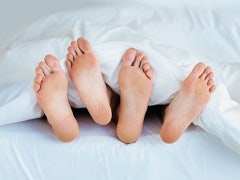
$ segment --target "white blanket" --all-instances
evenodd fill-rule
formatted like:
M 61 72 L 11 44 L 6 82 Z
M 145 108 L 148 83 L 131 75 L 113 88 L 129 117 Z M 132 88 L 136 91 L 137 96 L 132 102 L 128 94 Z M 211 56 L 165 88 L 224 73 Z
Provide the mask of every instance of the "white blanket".
M 200 8 L 190 7 L 192 8 L 169 9 L 148 7 L 140 4 L 122 4 L 108 5 L 83 8 L 73 12 L 65 12 L 56 14 L 34 23 L 13 39 L 11 44 L 4 53 L 0 61 L 0 125 L 32 119 L 42 116 L 43 112 L 37 102 L 32 89 L 34 74 L 34 69 L 38 62 L 43 59 L 46 54 L 52 54 L 58 57 L 64 70 L 66 71 L 64 64 L 67 48 L 70 42 L 81 36 L 89 40 L 101 62 L 101 68 L 105 81 L 115 92 L 119 92 L 117 78 L 121 57 L 127 48 L 133 47 L 143 52 L 149 57 L 154 73 L 154 88 L 149 105 L 162 104 L 168 103 L 179 89 L 181 81 L 186 77 L 195 63 L 202 61 L 212 66 L 216 73 L 218 88 L 207 107 L 194 123 L 220 138 L 227 146 L 240 153 L 240 100 L 239 91 L 240 65 L 239 32 L 240 20 L 236 18 L 240 15 L 239 11 L 232 11 L 235 9 L 221 9 L 217 12 L 213 9 L 204 7 Z M 73 107 L 84 107 L 79 99 L 74 88 L 70 82 L 68 94 L 70 102 Z

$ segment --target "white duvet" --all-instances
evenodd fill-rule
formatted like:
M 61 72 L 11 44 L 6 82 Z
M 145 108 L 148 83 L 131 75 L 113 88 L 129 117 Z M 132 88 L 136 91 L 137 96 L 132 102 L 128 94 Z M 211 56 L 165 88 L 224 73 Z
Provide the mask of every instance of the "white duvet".
M 43 59 L 46 54 L 52 54 L 59 58 L 63 69 L 67 72 L 64 64 L 67 48 L 70 42 L 81 36 L 89 40 L 100 60 L 102 73 L 106 82 L 115 92 L 119 92 L 117 78 L 122 55 L 128 47 L 133 47 L 143 52 L 148 56 L 154 72 L 154 88 L 149 105 L 166 104 L 172 99 L 178 90 L 181 82 L 190 71 L 195 63 L 202 61 L 212 66 L 216 74 L 217 90 L 213 95 L 209 104 L 194 122 L 208 132 L 217 136 L 229 147 L 235 151 L 240 153 L 240 97 L 239 92 L 240 86 L 239 82 L 240 76 L 240 21 L 239 17 L 240 13 L 234 7 L 222 9 L 213 9 L 205 7 L 187 7 L 175 9 L 155 8 L 139 4 L 122 4 L 117 4 L 82 7 L 78 11 L 58 13 L 36 22 L 13 38 L 12 42 L 4 52 L 0 61 L 0 125 L 33 119 L 42 116 L 43 112 L 37 102 L 32 89 L 34 74 L 34 69 L 38 62 Z M 68 94 L 71 105 L 78 108 L 84 107 L 70 81 Z

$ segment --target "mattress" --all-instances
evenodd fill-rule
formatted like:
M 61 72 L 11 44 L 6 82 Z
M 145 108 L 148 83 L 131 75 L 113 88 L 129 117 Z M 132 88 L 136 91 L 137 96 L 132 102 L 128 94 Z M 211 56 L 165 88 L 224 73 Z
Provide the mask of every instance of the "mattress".
M 44 117 L 32 119 L 25 121 L 7 124 L 0 126 L 0 179 L 10 180 L 15 179 L 94 179 L 102 180 L 111 179 L 184 179 L 237 179 L 240 175 L 240 155 L 228 148 L 218 137 L 208 133 L 196 125 L 191 125 L 179 140 L 173 144 L 165 144 L 160 138 L 159 133 L 162 122 L 156 109 L 160 108 L 153 106 L 146 116 L 142 133 L 140 139 L 135 143 L 126 145 L 117 139 L 115 130 L 117 125 L 112 122 L 106 126 L 97 125 L 85 110 L 75 109 L 75 115 L 78 121 L 81 133 L 77 139 L 69 143 L 64 143 L 57 140 L 54 135 L 51 128 Z M 141 18 L 129 23 L 133 28 L 138 27 L 141 34 L 133 34 L 136 39 L 144 33 L 145 38 L 154 41 L 155 36 L 161 48 L 161 58 L 170 59 L 172 64 L 176 64 L 183 69 L 190 64 L 202 59 L 213 65 L 217 65 L 217 74 L 225 84 L 231 96 L 236 102 L 240 103 L 239 88 L 236 82 L 238 76 L 240 59 L 240 36 L 239 27 L 240 23 L 238 19 L 240 4 L 235 1 L 224 1 L 220 3 L 216 1 L 187 2 L 182 0 L 177 3 L 171 3 L 163 1 L 141 2 L 117 1 L 113 2 L 87 1 L 75 2 L 75 5 L 56 1 L 41 1 L 38 9 L 29 9 L 31 2 L 21 1 L 13 7 L 21 6 L 16 12 L 24 12 L 28 11 L 34 15 L 30 16 L 22 13 L 22 21 L 14 19 L 12 15 L 8 19 L 17 22 L 10 25 L 12 29 L 22 29 L 27 23 L 35 21 L 30 27 L 15 34 L 8 32 L 9 25 L 0 30 L 6 35 L 11 35 L 11 38 L 2 38 L 11 45 L 1 44 L 3 52 L 25 42 L 29 42 L 43 36 L 37 36 L 43 32 L 51 32 L 51 24 L 46 25 L 46 29 L 39 29 L 40 25 L 48 23 L 53 19 L 56 24 L 62 20 L 53 18 L 58 17 L 70 17 L 72 12 L 81 14 L 95 21 L 98 12 L 103 13 L 98 18 L 104 20 L 108 18 L 113 21 L 119 18 L 114 12 L 121 8 L 121 18 L 126 18 L 126 23 L 129 17 L 138 14 L 140 10 L 152 18 L 146 29 L 141 24 Z M 86 22 L 85 24 L 88 30 L 84 35 L 93 39 L 99 34 L 88 35 L 89 31 L 101 33 L 101 28 L 106 31 L 104 24 L 93 24 Z M 117 42 L 116 38 L 132 39 L 114 31 L 111 40 Z M 8 88 L 7 77 L 2 75 L 0 88 Z M 18 115 L 21 104 L 13 107 L 10 113 Z M 60 14 L 47 17 L 38 21 L 36 19 L 50 14 L 60 10 Z M 122 53 L 122 47 L 115 43 L 115 47 L 121 50 L 112 53 Z M 101 48 L 95 44 L 96 51 L 101 57 Z M 43 49 L 38 49 L 37 57 L 43 56 Z M 31 56 L 31 47 L 23 52 Z M 45 7 L 48 3 L 53 12 L 48 11 Z M 71 38 L 77 38 L 78 34 L 72 33 Z M 45 37 L 52 37 L 53 33 L 43 35 Z M 69 9 L 78 6 L 77 10 L 73 11 Z M 93 31 L 95 26 L 99 26 L 99 30 Z M 48 44 L 48 42 L 41 41 L 42 44 Z M 153 23 L 152 30 L 148 31 Z M 151 44 L 146 40 L 146 45 Z M 184 72 L 179 78 L 184 77 Z M 26 78 L 31 80 L 31 75 Z M 6 9 L 12 6 L 6 5 Z M 2 13 L 8 13 L 5 9 Z M 105 47 L 109 46 L 106 41 Z M 50 50 L 57 52 L 54 48 Z M 66 44 L 71 40 L 67 39 Z M 62 11 L 67 8 L 67 12 Z M 65 47 L 60 47 L 61 51 Z M 62 54 L 57 55 L 62 58 Z

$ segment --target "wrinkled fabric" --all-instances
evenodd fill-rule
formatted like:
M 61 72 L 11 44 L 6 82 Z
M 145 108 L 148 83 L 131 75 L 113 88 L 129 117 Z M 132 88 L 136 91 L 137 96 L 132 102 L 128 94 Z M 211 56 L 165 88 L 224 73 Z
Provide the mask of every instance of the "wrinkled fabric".
M 232 152 L 222 144 L 219 140 L 236 152 L 239 152 L 239 109 L 240 97 L 239 93 L 240 65 L 240 36 L 239 32 L 240 22 L 239 2 L 234 0 L 216 1 L 190 1 L 180 0 L 176 3 L 160 0 L 142 0 L 149 4 L 129 3 L 122 2 L 99 5 L 85 6 L 74 12 L 62 12 L 48 17 L 34 23 L 14 37 L 0 59 L 0 126 L 0 139 L 0 179 L 8 180 L 17 179 L 23 180 L 30 179 L 92 179 L 101 180 L 124 179 L 129 180 L 136 179 L 141 180 L 152 179 L 176 179 L 180 180 L 193 179 L 238 179 L 240 175 L 240 163 L 239 155 Z M 105 80 L 115 91 L 119 92 L 117 78 L 121 57 L 127 48 L 134 47 L 144 52 L 149 58 L 154 71 L 154 89 L 149 105 L 167 103 L 173 98 L 180 86 L 181 82 L 191 70 L 194 64 L 202 60 L 214 69 L 218 88 L 211 98 L 210 103 L 193 123 L 204 129 L 206 133 L 196 126 L 191 126 L 175 144 L 165 144 L 160 140 L 159 131 L 161 125 L 158 115 L 153 115 L 146 117 L 141 137 L 136 143 L 128 145 L 122 143 L 116 138 L 115 129 L 115 124 L 111 123 L 107 126 L 99 126 L 87 115 L 76 116 L 80 127 L 80 137 L 70 143 L 63 143 L 57 140 L 45 119 L 37 119 L 20 123 L 10 124 L 43 116 L 43 112 L 37 102 L 32 88 L 34 75 L 34 68 L 45 55 L 50 53 L 58 57 L 65 72 L 67 72 L 64 63 L 66 50 L 70 42 L 81 36 L 89 40 L 100 60 L 102 72 Z M 68 94 L 72 107 L 83 107 L 82 103 L 78 98 L 75 90 L 70 82 Z M 214 134 L 218 139 L 208 134 Z

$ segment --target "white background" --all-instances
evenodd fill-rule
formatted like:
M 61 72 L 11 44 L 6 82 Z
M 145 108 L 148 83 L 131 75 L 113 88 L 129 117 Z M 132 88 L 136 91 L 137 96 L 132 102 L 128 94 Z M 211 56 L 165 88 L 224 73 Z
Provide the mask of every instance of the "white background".
M 31 23 L 41 18 L 59 11 L 70 9 L 75 9 L 82 6 L 84 3 L 86 6 L 86 1 L 89 5 L 90 4 L 94 2 L 101 2 L 101 0 L 95 1 L 97 0 L 51 0 L 47 1 L 35 0 L 0 0 L 0 20 L 1 24 L 0 33 L 0 51 L 5 46 L 10 36 L 14 35 L 14 33 L 20 30 Z
M 164 6 L 176 6 L 187 5 L 185 4 L 200 6 L 204 5 L 205 6 L 209 6 L 213 5 L 222 7 L 240 5 L 239 0 L 204 0 L 200 1 L 184 0 L 174 0 L 168 1 L 164 0 L 49 0 L 45 1 L 41 0 L 0 0 L 0 24 L 1 22 L 0 31 L 0 52 L 6 44 L 9 37 L 26 26 L 40 18 L 56 12 L 62 11 L 64 10 L 75 9 L 87 4 L 92 4 L 117 1 L 123 2 L 124 1 L 126 4 L 131 1 L 153 4 L 164 4 Z M 160 3 L 163 1 L 165 3 Z

